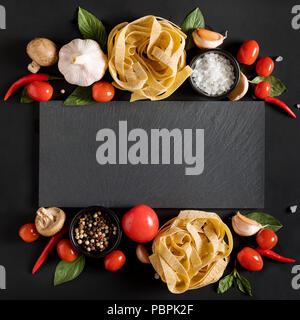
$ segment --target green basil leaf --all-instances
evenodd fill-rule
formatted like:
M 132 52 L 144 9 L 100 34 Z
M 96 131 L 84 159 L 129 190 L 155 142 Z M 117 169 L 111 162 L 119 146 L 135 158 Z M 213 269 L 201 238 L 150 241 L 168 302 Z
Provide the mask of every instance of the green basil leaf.
M 72 262 L 68 262 L 61 260 L 58 264 L 55 271 L 54 280 L 54 286 L 70 281 L 76 278 L 80 275 L 84 268 L 85 264 L 85 257 L 82 255 Z
M 237 278 L 238 274 L 236 267 L 235 267 L 233 271 L 233 277 L 236 278 Z M 235 261 L 235 263 L 236 263 L 236 262 Z
M 253 79 L 254 80 L 248 81 L 253 84 L 257 84 L 263 81 L 268 81 L 271 87 L 270 96 L 272 97 L 279 96 L 283 93 L 287 91 L 288 91 L 285 85 L 277 78 L 273 76 L 264 77 L 260 76 L 258 76 Z
M 218 286 L 217 293 L 220 294 L 221 294 L 227 291 L 233 284 L 234 277 L 232 273 L 226 276 L 222 279 L 219 281 Z
M 185 49 L 188 50 L 195 46 L 192 36 L 192 32 L 197 28 L 204 28 L 205 26 L 205 22 L 202 13 L 199 8 L 195 8 L 191 13 L 187 15 L 183 22 L 181 26 L 182 31 L 187 35 Z
M 82 35 L 85 39 L 91 39 L 97 41 L 100 45 L 102 49 L 105 49 L 107 44 L 107 34 L 104 26 L 101 21 L 94 16 L 94 15 L 87 11 L 79 7 L 78 16 L 78 26 L 80 31 Z
M 20 102 L 21 100 L 21 103 L 31 103 L 35 101 L 35 100 L 29 97 L 27 91 L 27 86 L 25 86 L 22 92 L 21 98 Z
M 242 276 L 240 276 L 237 272 L 237 277 L 236 279 L 237 285 L 240 291 L 244 293 L 250 295 L 248 296 L 252 296 L 252 292 L 250 283 L 247 279 Z
M 89 87 L 77 87 L 66 100 L 65 99 L 64 105 L 69 106 L 81 106 L 90 104 L 96 102 L 93 100 L 92 93 L 92 88 L 91 86 Z
M 282 228 L 282 225 L 277 219 L 270 215 L 262 212 L 251 212 L 253 213 L 249 213 L 245 216 L 247 217 L 254 220 L 258 222 L 263 226 L 272 230 L 275 232 Z

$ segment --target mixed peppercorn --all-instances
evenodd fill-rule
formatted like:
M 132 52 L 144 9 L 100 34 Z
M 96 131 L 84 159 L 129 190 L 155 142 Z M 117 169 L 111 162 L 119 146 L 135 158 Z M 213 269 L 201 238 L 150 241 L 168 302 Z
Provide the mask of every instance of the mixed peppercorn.
M 77 243 L 81 246 L 88 252 L 103 251 L 109 247 L 110 240 L 117 235 L 117 228 L 111 221 L 107 214 L 106 214 L 99 211 L 93 214 L 89 213 L 84 214 L 79 220 L 77 225 L 75 229 L 75 238 Z

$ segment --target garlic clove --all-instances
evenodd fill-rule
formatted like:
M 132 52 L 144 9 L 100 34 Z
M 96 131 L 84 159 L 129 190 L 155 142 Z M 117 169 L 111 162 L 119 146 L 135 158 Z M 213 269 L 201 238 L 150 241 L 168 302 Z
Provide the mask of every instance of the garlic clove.
M 137 245 L 136 252 L 137 257 L 139 260 L 141 262 L 145 264 L 150 264 L 149 255 L 148 251 L 147 250 L 142 244 L 138 244 L 140 245 Z
M 241 71 L 240 73 L 240 79 L 238 84 L 236 88 L 228 95 L 228 99 L 232 101 L 237 101 L 244 97 L 247 92 L 249 88 L 249 83 L 247 78 Z
M 192 34 L 194 42 L 195 42 L 196 46 L 202 49 L 212 49 L 217 47 L 220 46 L 227 37 L 227 31 L 224 37 L 221 33 L 219 33 L 202 28 L 198 28 L 194 30 Z
M 254 220 L 246 217 L 238 212 L 237 212 L 235 216 L 232 219 L 232 226 L 234 230 L 238 235 L 243 236 L 251 236 L 255 234 L 261 229 L 264 227 L 261 224 Z

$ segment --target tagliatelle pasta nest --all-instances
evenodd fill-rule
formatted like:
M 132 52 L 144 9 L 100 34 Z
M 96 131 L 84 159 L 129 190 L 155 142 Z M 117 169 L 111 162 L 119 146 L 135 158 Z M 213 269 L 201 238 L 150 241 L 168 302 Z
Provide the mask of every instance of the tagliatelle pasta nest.
M 118 25 L 110 32 L 108 39 L 108 64 L 110 73 L 114 80 L 114 86 L 120 89 L 131 91 L 132 93 L 130 102 L 142 99 L 161 100 L 166 98 L 172 94 L 186 79 L 194 71 L 186 64 L 185 41 L 186 35 L 182 32 L 178 26 L 164 19 L 153 16 L 146 16 L 129 23 L 125 22 Z
M 180 211 L 178 216 L 165 224 L 160 230 L 153 243 L 153 254 L 149 257 L 152 265 L 161 278 L 167 285 L 169 290 L 173 293 L 182 293 L 188 290 L 199 288 L 215 282 L 221 278 L 228 263 L 233 244 L 231 232 L 227 226 L 217 214 L 208 212 L 190 210 Z

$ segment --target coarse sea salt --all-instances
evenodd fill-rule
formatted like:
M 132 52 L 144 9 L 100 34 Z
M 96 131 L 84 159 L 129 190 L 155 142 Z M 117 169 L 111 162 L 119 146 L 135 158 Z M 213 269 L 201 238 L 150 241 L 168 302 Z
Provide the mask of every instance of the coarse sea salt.
M 219 96 L 229 91 L 234 83 L 235 79 L 234 69 L 229 59 L 222 55 L 217 53 L 207 53 L 202 56 L 196 60 L 194 67 L 194 71 L 192 75 L 192 79 L 196 87 L 197 87 L 204 92 L 209 95 L 214 96 Z

